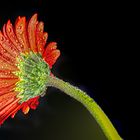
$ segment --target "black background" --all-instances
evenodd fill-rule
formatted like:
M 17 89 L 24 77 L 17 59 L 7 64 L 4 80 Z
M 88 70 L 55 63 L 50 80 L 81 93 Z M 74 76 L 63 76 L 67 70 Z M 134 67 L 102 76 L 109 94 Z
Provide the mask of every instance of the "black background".
M 61 52 L 61 56 L 53 68 L 52 71 L 55 75 L 79 87 L 87 92 L 100 105 L 112 122 L 123 139 L 130 139 L 130 131 L 129 129 L 131 121 L 129 110 L 131 107 L 131 94 L 129 93 L 133 84 L 132 80 L 133 76 L 134 70 L 130 71 L 133 66 L 131 47 L 130 49 L 127 44 L 131 43 L 128 36 L 130 31 L 129 27 L 125 20 L 127 16 L 127 11 L 123 11 L 121 6 L 117 6 L 113 3 L 104 3 L 100 2 L 98 3 L 87 1 L 83 1 L 76 2 L 73 0 L 69 1 L 41 0 L 15 1 L 8 1 L 4 0 L 0 7 L 0 28 L 10 18 L 13 24 L 17 16 L 25 16 L 29 19 L 37 11 L 39 20 L 45 21 L 45 29 L 49 34 L 48 42 L 52 41 L 56 41 Z M 105 140 L 105 138 L 95 122 L 85 108 L 80 104 L 58 90 L 49 88 L 47 91 L 47 95 L 43 98 L 40 99 L 40 104 L 36 111 L 31 111 L 26 117 L 20 112 L 16 115 L 15 119 L 8 119 L 0 129 L 0 140 L 16 139 L 27 140 L 31 139 L 38 140 L 38 139 L 45 140 L 94 140 Z

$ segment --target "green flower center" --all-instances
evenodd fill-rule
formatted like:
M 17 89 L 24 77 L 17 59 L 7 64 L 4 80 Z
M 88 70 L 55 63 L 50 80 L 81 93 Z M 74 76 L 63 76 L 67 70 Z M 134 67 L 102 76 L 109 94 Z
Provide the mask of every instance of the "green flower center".
M 46 90 L 47 77 L 50 75 L 50 71 L 49 67 L 46 62 L 45 62 L 40 54 L 36 54 L 36 53 L 31 52 L 27 54 L 21 54 L 21 57 L 16 59 L 18 63 L 17 66 L 19 69 L 19 71 L 16 71 L 14 74 L 18 76 L 20 80 L 16 83 L 16 86 L 15 91 L 17 91 L 20 93 L 16 96 L 19 97 L 21 99 L 20 102 L 21 103 L 26 101 L 31 98 L 44 94 Z

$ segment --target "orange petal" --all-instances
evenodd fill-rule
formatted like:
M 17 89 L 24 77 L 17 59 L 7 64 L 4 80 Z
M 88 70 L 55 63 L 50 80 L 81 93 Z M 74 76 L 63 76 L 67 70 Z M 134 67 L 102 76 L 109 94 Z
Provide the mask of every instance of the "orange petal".
M 16 35 L 18 39 L 21 44 L 21 46 L 20 46 L 22 51 L 24 52 L 28 52 L 29 50 L 29 44 L 27 36 L 26 25 L 26 18 L 25 17 L 19 18 L 21 17 L 18 17 L 16 22 L 15 25 L 15 29 Z
M 10 54 L 9 54 L 7 50 L 5 49 L 0 45 L 0 55 L 2 59 L 13 65 L 16 61 L 16 58 L 14 57 Z
M 7 78 L 14 79 L 17 78 L 15 79 L 19 78 L 9 70 L 0 70 L 0 78 Z
M 44 59 L 49 65 L 51 69 L 53 65 L 56 61 L 60 55 L 60 51 L 58 50 L 54 50 L 51 52 L 47 55 L 46 56 Z
M 10 92 L 0 95 L 0 110 L 6 106 L 5 104 L 6 104 L 12 100 L 13 102 L 13 98 L 14 100 L 17 94 L 16 92 Z
M 0 88 L 2 88 L 15 84 L 20 80 L 18 79 L 6 79 L 2 78 L 4 79 L 0 79 Z
M 44 51 L 44 47 L 46 43 L 48 37 L 48 33 L 45 32 L 44 34 L 44 23 L 43 22 L 39 22 L 37 25 L 36 34 L 36 42 L 38 50 L 38 53 L 39 51 L 42 55 Z
M 23 113 L 26 114 L 29 112 L 30 108 L 27 103 L 23 105 L 22 110 Z
M 15 84 L 1 88 L 0 89 L 0 96 L 6 93 L 13 91 L 15 87 Z
M 12 44 L 10 40 L 3 35 L 1 31 L 0 32 L 0 44 L 3 48 L 4 49 L 12 56 L 14 57 L 18 56 L 18 52 L 14 45 Z
M 34 98 L 33 98 L 28 101 L 28 103 L 31 109 L 36 109 L 39 103 L 38 99 L 39 101 L 39 96 L 38 96 Z
M 57 59 L 60 55 L 60 51 L 56 49 L 57 47 L 57 43 L 56 42 L 52 42 L 50 43 L 49 43 L 44 52 L 43 55 L 44 60 L 49 64 L 50 68 L 51 68 L 54 63 L 55 63 Z
M 8 92 L 8 93 L 1 95 L 0 96 L 0 103 L 4 101 L 5 100 L 7 100 L 11 98 L 16 96 L 17 94 L 17 92 Z
M 14 50 L 17 57 L 19 54 L 19 50 L 17 48 L 11 41 L 7 34 L 6 29 L 6 24 L 4 24 L 3 27 L 3 34 L 8 43 L 11 47 L 13 47 Z M 8 47 L 8 46 L 7 45 L 7 47 Z M 15 57 L 15 56 L 14 55 L 14 57 Z
M 13 25 L 11 23 L 9 19 L 6 25 L 6 31 L 7 35 L 12 43 L 13 43 L 20 53 L 21 51 L 22 53 L 21 45 L 22 45 L 18 40 L 15 34 L 13 29 Z
M 9 112 L 11 107 L 15 104 L 16 101 L 17 103 L 17 99 L 15 98 L 14 97 L 14 101 L 7 105 L 7 106 L 0 110 L 0 118 L 6 114 L 8 113 L 6 112 Z M 11 98 L 10 97 L 10 99 L 11 99 Z
M 43 57 L 46 57 L 52 50 L 56 50 L 57 46 L 57 43 L 56 42 L 52 42 L 48 44 L 43 54 Z
M 36 43 L 36 32 L 37 18 L 37 14 L 34 14 L 29 21 L 28 26 L 28 40 L 29 38 L 30 47 L 33 52 L 37 52 L 38 51 Z
M 16 66 L 11 63 L 9 63 L 0 53 L 0 70 L 8 70 L 15 71 L 19 69 L 16 67 Z
M 18 104 L 19 100 L 20 99 L 16 98 L 14 100 L 1 110 L 0 111 L 0 125 L 11 115 L 16 113 L 14 112 L 16 112 L 20 109 L 20 105 L 19 102 Z
M 5 27 L 6 29 L 6 24 L 4 24 L 3 27 L 3 36 L 4 34 L 5 38 L 8 38 L 6 31 Z

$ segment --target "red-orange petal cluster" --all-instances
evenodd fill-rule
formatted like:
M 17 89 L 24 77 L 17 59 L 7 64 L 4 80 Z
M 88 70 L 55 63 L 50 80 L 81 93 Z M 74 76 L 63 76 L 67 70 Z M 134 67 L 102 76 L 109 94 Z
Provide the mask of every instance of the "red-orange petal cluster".
M 14 90 L 16 83 L 20 80 L 17 76 L 13 74 L 13 72 L 18 70 L 17 66 L 16 65 L 16 59 L 18 56 L 19 58 L 21 53 L 27 53 L 31 51 L 35 53 L 39 53 L 43 56 L 42 57 L 46 62 L 49 66 L 51 68 L 56 61 L 60 54 L 60 52 L 57 48 L 57 44 L 54 42 L 49 43 L 46 47 L 45 47 L 48 36 L 48 35 L 44 30 L 44 23 L 37 20 L 37 14 L 34 14 L 31 18 L 27 24 L 27 22 L 25 17 L 18 17 L 16 21 L 14 27 L 12 24 L 9 19 L 8 21 L 3 27 L 2 31 L 0 31 L 0 125 L 10 116 L 13 118 L 18 110 L 22 109 L 23 113 L 27 114 L 30 108 L 32 109 L 36 109 L 36 108 L 39 103 L 39 96 L 32 98 L 27 101 L 20 104 L 19 101 L 21 99 L 17 98 L 17 96 L 18 92 Z

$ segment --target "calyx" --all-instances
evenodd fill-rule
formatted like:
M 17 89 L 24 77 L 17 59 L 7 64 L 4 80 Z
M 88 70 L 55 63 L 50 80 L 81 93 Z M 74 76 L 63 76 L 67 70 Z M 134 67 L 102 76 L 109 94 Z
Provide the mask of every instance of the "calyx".
M 36 53 L 31 52 L 26 54 L 21 54 L 21 56 L 17 58 L 17 66 L 19 70 L 13 73 L 19 77 L 19 81 L 16 84 L 15 92 L 16 91 L 20 93 L 16 96 L 19 97 L 21 99 L 20 102 L 21 103 L 26 101 L 31 98 L 44 94 L 44 93 L 46 90 L 47 77 L 50 76 L 50 70 L 48 65 L 43 59 L 41 55 Z

